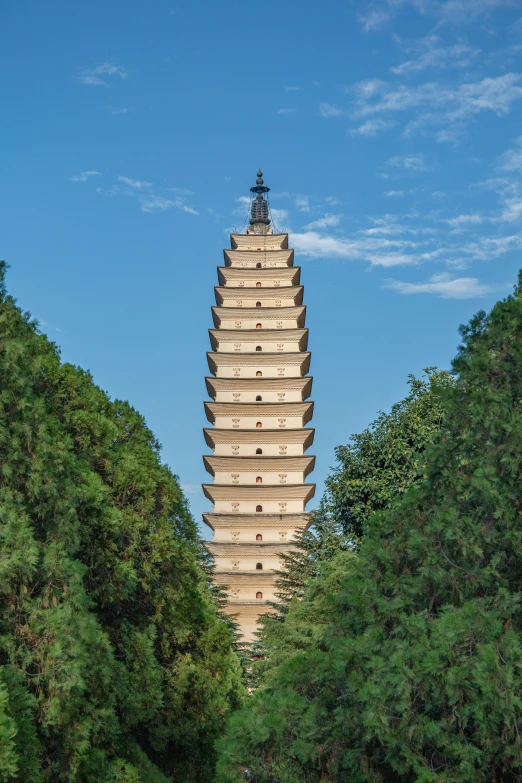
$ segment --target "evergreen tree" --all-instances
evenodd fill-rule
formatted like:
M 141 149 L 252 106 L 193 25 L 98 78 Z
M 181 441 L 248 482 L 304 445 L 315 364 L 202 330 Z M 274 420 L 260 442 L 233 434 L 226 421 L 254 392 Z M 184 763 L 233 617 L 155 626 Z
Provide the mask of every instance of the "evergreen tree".
M 213 779 L 214 744 L 229 710 L 240 702 L 242 692 L 237 656 L 233 653 L 231 627 L 220 618 L 204 551 L 176 477 L 160 461 L 159 446 L 140 415 L 125 402 L 111 401 L 86 372 L 60 362 L 58 351 L 1 289 L 0 306 L 0 781 L 39 783 L 194 783 Z
M 347 577 L 328 611 L 328 625 L 314 647 L 291 656 L 272 673 L 269 683 L 250 699 L 248 709 L 235 713 L 222 748 L 219 781 L 236 781 L 247 775 L 254 781 L 384 783 L 520 783 L 522 779 L 522 614 L 520 609 L 522 592 L 522 293 L 519 287 L 514 295 L 496 305 L 490 314 L 480 313 L 462 330 L 463 344 L 454 363 L 458 383 L 444 391 L 444 428 L 426 454 L 425 478 L 368 524 L 358 555 L 348 564 Z
M 326 492 L 318 511 L 313 514 L 311 527 L 299 535 L 295 543 L 295 550 L 282 556 L 283 567 L 279 575 L 278 585 L 280 601 L 277 608 L 284 614 L 293 596 L 302 597 L 308 580 L 317 576 L 320 562 L 331 559 L 337 551 L 350 549 L 357 550 L 365 530 L 376 512 L 386 508 L 398 497 L 421 480 L 423 453 L 443 424 L 443 412 L 440 400 L 440 392 L 453 381 L 449 372 L 428 368 L 424 372 L 427 377 L 419 379 L 411 374 L 408 379 L 409 392 L 404 399 L 393 405 L 389 413 L 381 412 L 376 420 L 360 434 L 352 435 L 347 445 L 338 446 L 335 450 L 337 465 L 326 481 Z

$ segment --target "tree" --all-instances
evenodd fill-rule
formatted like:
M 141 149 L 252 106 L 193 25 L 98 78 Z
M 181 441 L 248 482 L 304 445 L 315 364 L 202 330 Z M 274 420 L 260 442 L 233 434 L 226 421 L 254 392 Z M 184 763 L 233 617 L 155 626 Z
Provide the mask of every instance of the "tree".
M 201 543 L 176 477 L 160 461 L 159 446 L 140 415 L 126 402 L 112 401 L 93 382 L 90 374 L 60 362 L 57 350 L 1 289 L 0 299 L 0 780 L 30 783 L 165 783 L 182 780 L 188 783 L 212 779 L 214 760 L 213 744 L 230 709 L 238 705 L 242 695 L 237 657 L 233 652 L 230 626 L 220 619 Z
M 242 765 L 257 782 L 332 781 L 362 783 L 518 783 L 522 780 L 522 700 L 521 525 L 522 491 L 522 278 L 515 295 L 497 304 L 489 315 L 481 312 L 461 331 L 463 342 L 454 364 L 458 382 L 444 391 L 444 428 L 426 454 L 424 481 L 398 498 L 389 509 L 375 514 L 330 611 L 327 629 L 313 648 L 292 656 L 273 672 L 270 682 L 251 698 L 248 711 L 235 714 L 222 747 L 220 781 L 240 780 Z
M 292 551 L 281 555 L 282 569 L 278 572 L 277 587 L 278 601 L 273 604 L 273 612 L 262 619 L 262 632 L 253 652 L 263 661 L 256 667 L 260 674 L 280 658 L 277 652 L 286 631 L 277 625 L 284 620 L 293 599 L 300 600 L 304 598 L 307 584 L 321 574 L 322 564 L 329 562 L 339 551 L 357 551 L 365 531 L 378 511 L 386 508 L 398 497 L 421 480 L 423 453 L 443 424 L 443 411 L 440 397 L 445 388 L 453 382 L 450 372 L 427 368 L 423 379 L 410 375 L 408 379 L 409 392 L 403 400 L 393 405 L 389 413 L 381 412 L 376 420 L 360 434 L 353 435 L 347 444 L 336 448 L 337 465 L 326 481 L 326 492 L 318 510 L 313 514 L 311 527 L 297 535 Z

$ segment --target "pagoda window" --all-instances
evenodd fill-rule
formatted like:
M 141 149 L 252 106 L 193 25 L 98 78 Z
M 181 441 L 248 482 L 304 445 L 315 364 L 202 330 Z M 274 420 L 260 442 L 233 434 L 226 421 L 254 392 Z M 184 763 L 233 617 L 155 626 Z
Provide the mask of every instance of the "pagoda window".
M 256 541 L 262 541 L 262 534 L 257 534 L 256 537 Z
M 256 302 L 256 307 L 260 307 L 262 306 L 260 301 Z
M 264 510 L 263 509 L 261 505 L 257 505 L 256 508 L 256 513 L 260 513 Z
M 262 328 L 262 323 L 256 323 L 256 329 L 258 329 Z
M 260 600 L 261 598 L 262 600 L 263 596 L 262 592 L 257 592 L 256 595 L 256 599 Z
M 261 287 L 262 285 L 263 284 L 259 281 L 256 282 L 256 287 Z
M 260 564 L 259 561 L 256 565 L 256 570 L 263 570 L 263 566 L 261 562 Z
M 256 428 L 262 428 L 262 422 L 256 422 Z
M 257 448 L 256 451 L 256 456 L 257 454 L 262 455 L 263 453 L 263 452 L 261 448 Z
M 261 263 L 257 263 L 256 266 L 256 268 L 262 268 L 262 264 Z
M 262 397 L 261 395 L 257 395 L 256 398 L 256 402 L 258 401 L 262 401 Z
M 256 370 L 256 377 L 262 377 L 262 371 L 258 370 L 257 372 Z
M 262 477 L 258 476 L 257 478 L 256 476 L 256 484 L 260 484 L 264 482 L 263 481 Z
M 258 352 L 262 351 L 262 346 L 256 346 L 256 349 L 254 349 Z

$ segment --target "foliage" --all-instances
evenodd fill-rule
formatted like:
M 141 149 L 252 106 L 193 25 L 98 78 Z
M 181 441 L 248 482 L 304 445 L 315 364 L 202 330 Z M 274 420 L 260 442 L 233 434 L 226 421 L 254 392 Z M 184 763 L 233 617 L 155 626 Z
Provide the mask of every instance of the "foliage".
M 229 710 L 241 700 L 239 663 L 233 651 L 231 627 L 219 617 L 219 606 L 209 583 L 209 566 L 176 477 L 159 460 L 159 446 L 140 415 L 127 402 L 111 401 L 82 370 L 60 362 L 58 351 L 1 289 L 0 308 L 0 781 L 31 783 L 145 783 L 192 782 L 212 780 L 214 760 L 213 743 Z
M 357 551 L 364 532 L 378 511 L 388 507 L 395 499 L 422 479 L 422 455 L 442 426 L 443 412 L 440 397 L 445 388 L 452 383 L 452 374 L 427 367 L 424 378 L 419 379 L 410 374 L 408 380 L 409 392 L 403 400 L 393 405 L 390 413 L 381 413 L 376 420 L 360 434 L 353 435 L 348 444 L 336 448 L 337 466 L 326 482 L 326 492 L 318 510 L 313 514 L 311 527 L 297 535 L 292 552 L 281 554 L 282 568 L 278 573 L 277 588 L 278 601 L 273 606 L 274 611 L 263 618 L 260 638 L 254 648 L 255 655 L 260 659 L 256 665 L 252 682 L 257 684 L 260 676 L 280 659 L 280 648 L 287 648 L 286 633 L 294 637 L 294 630 L 281 628 L 293 600 L 305 600 L 306 586 L 320 575 L 325 565 L 341 551 Z M 299 612 L 303 617 L 305 636 L 308 619 L 305 612 Z
M 330 781 L 361 783 L 518 783 L 522 780 L 522 614 L 521 609 L 522 563 L 522 301 L 520 287 L 515 295 L 497 304 L 489 315 L 480 312 L 462 332 L 463 344 L 453 365 L 458 381 L 444 390 L 444 427 L 427 453 L 423 482 L 397 498 L 388 510 L 377 512 L 365 531 L 358 555 L 348 564 L 347 577 L 329 612 L 328 625 L 311 647 L 291 656 L 272 672 L 268 683 L 249 700 L 248 709 L 235 713 L 221 748 L 219 783 L 247 778 L 258 783 L 314 783 Z

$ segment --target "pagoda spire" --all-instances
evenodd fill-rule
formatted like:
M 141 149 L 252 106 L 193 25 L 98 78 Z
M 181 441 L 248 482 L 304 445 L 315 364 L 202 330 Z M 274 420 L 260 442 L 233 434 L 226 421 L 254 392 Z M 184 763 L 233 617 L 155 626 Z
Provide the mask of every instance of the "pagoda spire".
M 264 198 L 264 194 L 269 192 L 270 188 L 264 186 L 264 182 L 261 169 L 258 169 L 257 177 L 255 186 L 250 188 L 250 192 L 257 194 L 252 203 L 250 225 L 263 224 L 267 226 L 270 225 L 269 213 L 267 200 Z
M 231 235 L 231 249 L 225 249 L 223 264 L 218 267 L 218 284 L 215 288 L 216 304 L 212 309 L 213 328 L 209 330 L 211 349 L 207 355 L 210 373 L 205 382 L 211 399 L 204 404 L 209 426 L 204 429 L 205 440 L 212 453 L 204 455 L 204 464 L 213 481 L 202 488 L 214 507 L 204 515 L 205 522 L 214 532 L 214 538 L 205 545 L 215 559 L 214 582 L 227 591 L 226 613 L 236 617 L 243 640 L 250 644 L 259 628 L 259 619 L 277 599 L 277 573 L 281 566 L 281 553 L 294 552 L 296 536 L 311 522 L 305 506 L 313 497 L 315 485 L 306 482 L 316 460 L 307 453 L 313 441 L 314 429 L 308 426 L 313 414 L 313 404 L 309 399 L 313 382 L 309 372 L 311 353 L 307 350 L 308 331 L 305 326 L 306 311 L 299 267 L 294 265 L 294 251 L 288 247 L 288 235 L 273 233 L 262 173 L 259 169 L 255 187 L 250 188 L 253 195 L 251 219 L 245 233 Z

